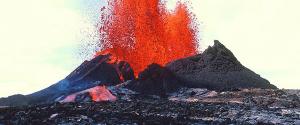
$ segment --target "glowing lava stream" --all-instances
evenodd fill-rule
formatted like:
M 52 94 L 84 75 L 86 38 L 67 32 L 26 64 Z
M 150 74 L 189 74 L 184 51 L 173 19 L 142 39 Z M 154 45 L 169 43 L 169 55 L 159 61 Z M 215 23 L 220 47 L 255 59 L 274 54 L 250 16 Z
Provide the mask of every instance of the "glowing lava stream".
M 111 93 L 105 86 L 97 86 L 95 87 L 91 89 L 90 89 L 89 93 L 92 98 L 92 100 L 96 102 L 105 101 L 115 101 L 117 98 L 113 95 Z
M 111 53 L 114 59 L 127 61 L 133 69 L 136 75 L 147 67 L 150 63 L 155 63 L 163 65 L 173 60 L 193 55 L 197 53 L 197 40 L 196 36 L 197 32 L 197 25 L 195 24 L 195 20 L 185 4 L 179 2 L 174 12 L 169 12 L 164 4 L 158 0 L 110 0 L 107 8 L 101 10 L 106 12 L 101 17 L 101 22 L 104 24 L 99 28 L 100 36 L 100 41 L 104 48 L 95 55 Z
M 64 103 L 71 102 L 75 102 L 76 100 L 75 101 L 76 96 L 77 96 L 84 93 L 88 92 L 90 95 L 92 100 L 96 102 L 109 101 L 114 101 L 118 99 L 104 86 L 97 86 L 80 92 L 74 93 L 70 95 L 69 95 L 64 99 L 61 101 L 60 102 Z

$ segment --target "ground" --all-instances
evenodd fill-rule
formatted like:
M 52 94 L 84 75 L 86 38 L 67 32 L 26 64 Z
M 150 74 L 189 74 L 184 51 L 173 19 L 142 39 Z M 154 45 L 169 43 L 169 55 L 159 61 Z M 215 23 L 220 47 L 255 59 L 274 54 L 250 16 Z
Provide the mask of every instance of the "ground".
M 113 102 L 95 102 L 73 103 L 58 103 L 37 105 L 33 106 L 13 107 L 4 107 L 0 108 L 0 124 L 71 124 L 147 124 L 151 125 L 156 124 L 288 124 L 300 124 L 300 111 L 299 90 L 275 90 L 253 89 L 246 89 L 234 91 L 222 92 L 209 91 L 204 89 L 186 89 L 172 94 L 169 97 L 163 98 L 156 96 L 131 95 L 129 99 L 119 99 Z

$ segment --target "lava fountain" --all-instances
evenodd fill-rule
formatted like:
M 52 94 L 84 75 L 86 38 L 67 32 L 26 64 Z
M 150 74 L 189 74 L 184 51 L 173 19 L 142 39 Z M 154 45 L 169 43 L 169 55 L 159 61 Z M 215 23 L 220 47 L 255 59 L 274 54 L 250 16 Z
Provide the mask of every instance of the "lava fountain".
M 108 3 L 108 7 L 100 9 L 105 12 L 101 16 L 101 21 L 102 25 L 99 29 L 100 35 L 100 41 L 103 46 L 101 51 L 97 51 L 96 55 L 105 54 L 110 53 L 116 61 L 120 60 L 127 61 L 131 66 L 136 74 L 145 69 L 149 64 L 154 63 L 164 65 L 173 60 L 193 55 L 197 53 L 197 40 L 196 35 L 198 31 L 194 16 L 190 13 L 186 4 L 182 3 L 178 3 L 176 9 L 171 12 L 166 9 L 165 3 L 158 0 L 110 0 Z

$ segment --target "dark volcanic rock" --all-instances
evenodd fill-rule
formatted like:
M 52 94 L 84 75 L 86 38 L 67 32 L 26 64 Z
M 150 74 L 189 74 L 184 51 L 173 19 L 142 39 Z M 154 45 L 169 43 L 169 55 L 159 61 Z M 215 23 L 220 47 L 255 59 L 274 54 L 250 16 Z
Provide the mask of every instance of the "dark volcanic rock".
M 175 73 L 176 76 L 185 83 L 188 87 L 195 87 L 206 88 L 216 90 L 233 90 L 239 88 L 265 88 L 276 89 L 276 86 L 272 85 L 265 79 L 261 77 L 257 74 L 242 65 L 233 54 L 233 53 L 218 41 L 216 39 L 213 46 L 208 48 L 201 54 L 182 59 L 169 63 L 166 67 Z
M 17 107 L 10 107 L 0 108 L 0 124 L 11 125 L 22 125 L 26 124 L 49 125 L 55 124 L 66 125 L 82 125 L 80 124 L 89 125 L 103 124 L 116 125 L 186 125 L 226 125 L 230 124 L 237 125 L 299 125 L 300 121 L 300 101 L 295 101 L 293 95 L 297 96 L 300 92 L 298 89 L 293 92 L 286 90 L 250 89 L 244 89 L 240 91 L 229 92 L 215 92 L 206 90 L 196 89 L 190 89 L 196 92 L 196 95 L 190 96 L 185 92 L 189 91 L 177 92 L 177 98 L 182 98 L 188 100 L 186 101 L 182 100 L 172 101 L 165 98 L 160 98 L 156 99 L 144 97 L 133 97 L 132 100 L 128 101 L 120 99 L 114 102 L 88 103 L 64 103 L 62 104 L 56 103 L 44 105 Z M 212 92 L 216 94 L 207 94 Z
M 75 97 L 75 102 L 80 102 L 78 103 L 83 102 L 92 102 L 92 98 L 88 92 L 80 94 Z
M 135 79 L 134 72 L 129 63 L 124 61 L 120 61 L 117 66 L 118 66 L 118 69 L 120 73 L 124 80 L 124 81 L 133 80 Z
M 108 63 L 110 60 L 110 55 L 100 55 L 89 61 L 84 62 L 64 79 L 57 83 L 47 88 L 29 95 L 27 96 L 32 99 L 32 103 L 49 103 L 53 102 L 58 98 L 64 97 L 77 92 L 81 91 L 100 85 L 105 85 L 107 86 L 112 85 L 116 85 L 122 82 L 119 76 L 118 70 L 116 64 L 112 64 Z
M 167 94 L 166 93 L 172 92 L 180 87 L 180 83 L 173 73 L 171 72 L 167 69 L 157 64 L 150 64 L 145 70 L 140 73 L 137 80 L 133 81 L 132 82 L 129 86 L 129 88 L 136 91 L 141 93 L 142 94 L 151 94 L 163 96 Z
M 72 83 L 74 83 L 82 81 L 101 81 L 102 84 L 109 85 L 115 85 L 120 83 L 122 81 L 119 79 L 119 75 L 114 65 L 107 63 L 109 61 L 110 57 L 109 55 L 101 55 L 96 57 L 90 61 L 86 61 L 81 64 L 81 65 L 65 78 L 65 80 L 67 80 Z

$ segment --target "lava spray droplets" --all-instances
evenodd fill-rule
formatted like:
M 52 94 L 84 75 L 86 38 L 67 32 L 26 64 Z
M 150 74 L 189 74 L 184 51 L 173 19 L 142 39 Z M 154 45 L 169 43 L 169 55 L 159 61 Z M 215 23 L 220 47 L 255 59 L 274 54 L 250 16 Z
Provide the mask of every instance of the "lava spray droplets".
M 197 53 L 197 25 L 195 24 L 195 20 L 184 3 L 179 3 L 174 11 L 170 12 L 166 9 L 164 3 L 157 0 L 110 0 L 107 8 L 102 8 L 101 11 L 105 11 L 107 12 L 101 15 L 101 21 L 102 25 L 99 29 L 100 37 L 100 41 L 103 46 L 102 50 L 96 53 L 96 55 L 110 53 L 118 60 L 126 61 L 133 67 L 135 74 L 136 74 L 145 69 L 149 64 L 154 63 L 164 65 L 173 60 L 193 55 Z

